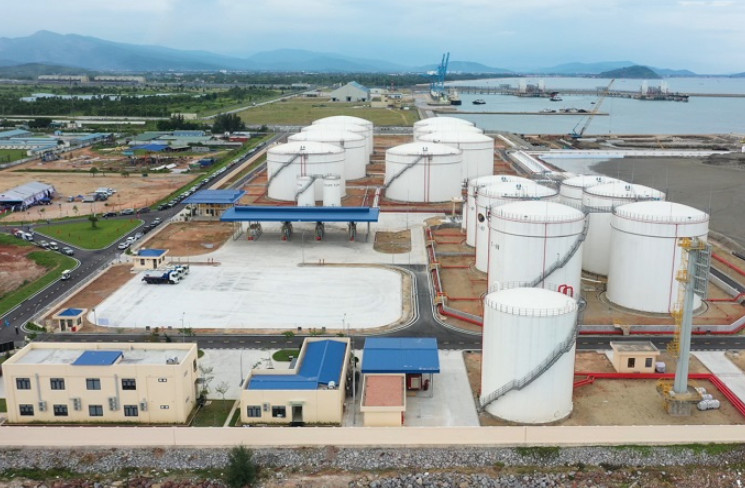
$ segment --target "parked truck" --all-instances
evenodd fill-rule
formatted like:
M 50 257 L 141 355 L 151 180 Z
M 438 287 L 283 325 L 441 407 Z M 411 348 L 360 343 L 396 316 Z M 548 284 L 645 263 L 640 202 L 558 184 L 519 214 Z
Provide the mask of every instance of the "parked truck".
M 179 273 L 174 270 L 165 270 L 167 271 L 162 271 L 150 273 L 146 274 L 141 280 L 144 281 L 148 284 L 175 284 L 180 281 L 180 277 Z

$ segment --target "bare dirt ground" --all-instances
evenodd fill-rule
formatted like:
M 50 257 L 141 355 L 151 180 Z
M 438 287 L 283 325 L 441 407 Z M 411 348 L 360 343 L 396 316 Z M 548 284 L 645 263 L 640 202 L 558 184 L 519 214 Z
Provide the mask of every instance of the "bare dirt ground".
M 405 253 L 410 252 L 412 248 L 411 239 L 411 233 L 410 228 L 406 230 L 393 232 L 379 231 L 375 233 L 375 239 L 373 247 L 378 252 L 394 254 L 399 253 Z
M 33 281 L 46 273 L 46 269 L 26 257 L 29 253 L 39 249 L 34 247 L 20 246 L 0 245 L 0 297 L 22 286 L 24 283 Z
M 657 380 L 616 380 L 604 379 L 575 389 L 573 394 L 574 410 L 568 418 L 555 424 L 568 426 L 583 425 L 714 425 L 741 424 L 744 419 L 713 385 L 705 381 L 694 380 L 689 383 L 693 386 L 702 386 L 717 399 L 721 402 L 721 409 L 702 412 L 695 409 L 691 417 L 671 417 L 664 411 L 662 398 L 656 390 Z M 575 372 L 614 372 L 612 365 L 604 354 L 596 352 L 577 352 L 575 366 Z M 481 352 L 466 352 L 464 356 L 469 380 L 475 401 L 480 390 Z M 481 413 L 480 418 L 481 425 L 488 426 L 511 425 L 511 423 L 494 417 L 487 413 Z M 710 373 L 695 357 L 691 357 L 690 373 Z M 668 371 L 674 371 L 676 361 L 664 350 L 660 357 L 668 367 Z
M 233 224 L 222 222 L 207 222 L 193 221 L 182 223 L 172 223 L 146 242 L 147 248 L 169 249 L 169 256 L 177 256 L 181 257 L 194 256 L 210 253 L 222 246 L 233 233 Z
M 726 357 L 734 364 L 739 368 L 745 372 L 745 351 L 737 350 L 730 350 L 725 352 Z

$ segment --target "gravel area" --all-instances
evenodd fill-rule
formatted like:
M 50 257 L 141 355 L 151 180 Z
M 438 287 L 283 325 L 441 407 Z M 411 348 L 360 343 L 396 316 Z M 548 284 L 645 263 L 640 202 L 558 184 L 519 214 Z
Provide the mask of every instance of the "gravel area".
M 331 447 L 316 449 L 259 449 L 254 451 L 254 459 L 262 471 L 261 487 L 402 487 L 535 487 L 600 486 L 741 486 L 741 472 L 745 446 L 697 447 L 649 447 L 635 446 L 620 448 L 593 447 L 577 448 L 513 448 L 371 449 L 342 449 Z M 0 482 L 0 487 L 45 486 L 50 488 L 123 486 L 192 487 L 224 486 L 219 482 L 219 470 L 226 465 L 229 449 L 88 449 L 67 450 L 45 449 L 14 449 L 0 452 L 0 469 L 3 479 L 9 479 L 8 470 L 67 470 L 78 474 L 79 479 L 58 479 L 45 482 L 13 480 Z

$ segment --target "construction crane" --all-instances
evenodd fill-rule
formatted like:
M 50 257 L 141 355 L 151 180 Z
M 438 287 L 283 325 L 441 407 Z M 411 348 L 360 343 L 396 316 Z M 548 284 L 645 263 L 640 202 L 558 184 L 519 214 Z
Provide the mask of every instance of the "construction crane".
M 440 64 L 437 68 L 435 75 L 435 80 L 431 84 L 431 91 L 433 96 L 441 94 L 444 92 L 444 87 L 445 79 L 449 62 L 450 53 L 448 52 L 442 55 L 442 59 Z
M 593 118 L 598 112 L 604 100 L 609 93 L 611 88 L 615 81 L 615 79 L 612 79 L 600 96 L 595 104 L 595 106 L 585 120 L 581 128 L 578 133 L 577 129 L 583 121 L 578 122 L 570 134 L 572 138 L 577 139 L 582 137 L 589 125 Z

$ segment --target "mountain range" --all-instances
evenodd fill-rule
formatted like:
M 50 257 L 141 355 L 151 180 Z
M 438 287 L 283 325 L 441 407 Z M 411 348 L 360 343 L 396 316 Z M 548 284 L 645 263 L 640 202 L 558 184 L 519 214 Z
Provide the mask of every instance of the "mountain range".
M 160 46 L 119 43 L 88 36 L 73 34 L 63 35 L 48 31 L 40 31 L 26 37 L 10 38 L 0 37 L 0 66 L 13 66 L 34 63 L 95 71 L 136 72 L 167 71 L 211 71 L 224 70 L 278 72 L 415 73 L 435 71 L 438 65 L 406 66 L 382 60 L 358 58 L 332 53 L 315 52 L 297 49 L 282 49 L 257 53 L 245 58 L 234 57 L 198 50 L 179 50 Z M 527 70 L 530 74 L 585 75 L 595 75 L 604 72 L 633 66 L 637 64 L 629 61 L 619 62 L 573 63 Z M 448 71 L 454 73 L 485 74 L 513 74 L 517 72 L 505 68 L 493 67 L 470 61 L 450 61 Z M 695 76 L 691 71 L 651 68 L 661 76 Z

